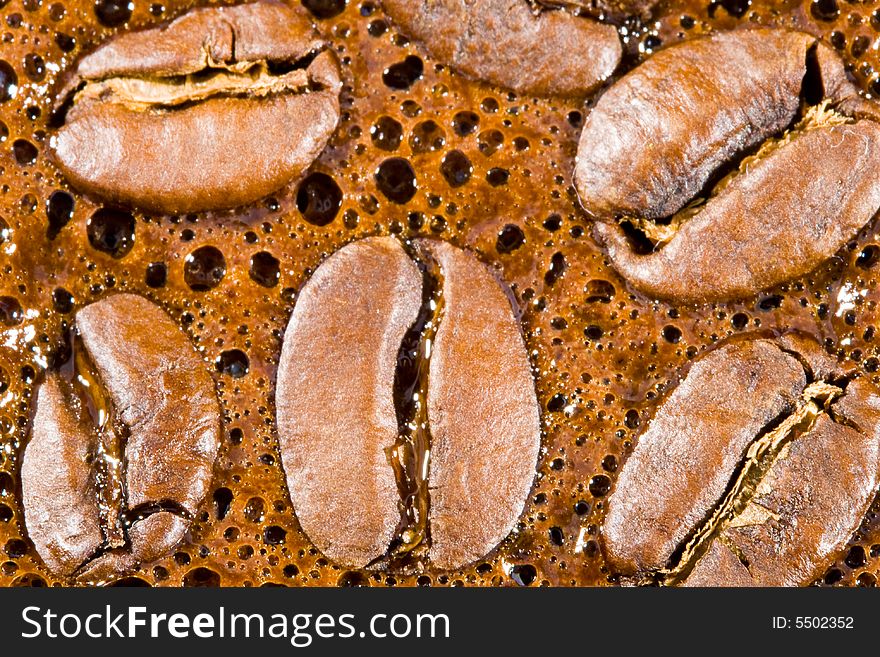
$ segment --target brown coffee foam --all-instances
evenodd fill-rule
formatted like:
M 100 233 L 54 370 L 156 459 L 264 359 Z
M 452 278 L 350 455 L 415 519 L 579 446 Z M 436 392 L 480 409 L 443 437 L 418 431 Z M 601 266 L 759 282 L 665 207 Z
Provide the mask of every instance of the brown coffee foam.
M 101 203 L 77 194 L 73 219 L 50 242 L 44 203 L 54 190 L 68 188 L 46 158 L 54 72 L 35 82 L 25 73 L 24 58 L 32 52 L 61 71 L 116 31 L 99 25 L 91 3 L 45 3 L 31 12 L 20 0 L 11 0 L 0 12 L 3 33 L 12 35 L 0 56 L 16 71 L 19 87 L 16 97 L 0 105 L 0 117 L 10 134 L 0 146 L 0 215 L 13 232 L 2 245 L 0 295 L 14 297 L 22 307 L 23 321 L 14 327 L 0 326 L 0 366 L 10 383 L 0 395 L 0 440 L 3 444 L 0 483 L 14 490 L 0 498 L 0 586 L 41 579 L 54 583 L 32 548 L 22 557 L 12 557 L 25 534 L 17 494 L 20 446 L 24 443 L 34 386 L 22 379 L 40 373 L 73 317 L 53 310 L 52 291 L 63 287 L 76 297 L 75 309 L 117 290 L 147 295 L 175 316 L 210 365 L 226 350 L 241 349 L 249 358 L 249 373 L 238 380 L 214 371 L 226 419 L 225 434 L 210 494 L 178 553 L 145 566 L 135 575 L 157 586 L 218 580 L 198 567 L 212 570 L 224 585 L 262 584 L 335 585 L 345 573 L 318 554 L 298 527 L 286 493 L 274 425 L 274 377 L 283 334 L 297 291 L 323 258 L 350 241 L 377 233 L 439 237 L 478 251 L 511 286 L 523 313 L 525 338 L 534 363 L 545 429 L 540 476 L 521 519 L 522 530 L 481 561 L 461 572 L 402 575 L 379 572 L 364 575 L 373 584 L 415 585 L 424 576 L 433 584 L 514 585 L 534 568 L 536 585 L 608 584 L 609 574 L 596 547 L 604 514 L 600 475 L 613 481 L 640 427 L 650 417 L 665 389 L 694 356 L 743 325 L 770 331 L 791 327 L 817 334 L 833 350 L 874 378 L 879 353 L 873 335 L 878 319 L 875 270 L 856 265 L 863 248 L 875 243 L 875 226 L 862 231 L 853 245 L 815 273 L 742 302 L 697 308 L 652 302 L 628 290 L 591 239 L 589 227 L 570 186 L 580 124 L 567 120 L 581 102 L 520 98 L 436 67 L 417 46 L 397 37 L 393 27 L 373 38 L 367 26 L 383 18 L 379 8 L 364 18 L 356 1 L 339 16 L 314 22 L 337 50 L 350 91 L 343 91 L 343 122 L 313 170 L 329 173 L 344 192 L 336 219 L 323 228 L 308 224 L 297 209 L 295 184 L 275 194 L 275 200 L 235 211 L 177 219 L 137 217 L 133 249 L 119 260 L 95 250 L 88 242 L 85 223 Z M 706 3 L 670 2 L 661 9 L 657 34 L 665 45 L 713 29 L 730 29 L 753 22 L 800 27 L 829 40 L 836 30 L 847 38 L 843 57 L 857 67 L 880 65 L 870 48 L 857 62 L 850 54 L 856 36 L 874 37 L 869 8 L 840 3 L 841 14 L 833 23 L 812 20 L 808 3 L 755 2 L 740 19 L 718 5 L 710 19 Z M 405 207 L 384 199 L 372 177 L 379 163 L 391 156 L 407 157 L 418 173 L 419 191 Z M 226 274 L 217 288 L 193 293 L 182 278 L 185 256 L 205 244 L 220 248 L 226 259 Z M 869 555 L 880 531 L 870 520 L 849 547 L 866 551 L 867 565 L 852 568 L 841 561 L 828 568 L 839 570 L 844 584 L 871 583 L 879 563 Z M 382 83 L 382 71 L 412 53 L 424 59 L 425 78 L 405 91 L 390 90 Z M 456 148 L 464 153 L 475 167 L 469 183 L 451 189 L 439 169 L 444 154 Z M 369 128 L 387 114 L 404 125 L 403 142 L 393 154 L 373 146 Z M 278 286 L 265 288 L 248 276 L 250 257 L 267 250 L 282 262 Z M 409 141 L 418 123 L 434 119 L 446 136 L 442 149 L 413 156 Z M 150 26 L 182 14 L 193 3 L 167 2 L 164 14 L 152 15 L 150 3 L 137 1 L 129 27 Z M 497 234 L 508 224 L 517 224 L 526 236 L 523 246 L 505 255 L 496 248 Z M 460 110 L 476 111 L 481 121 L 475 133 L 460 138 L 452 128 L 453 115 Z M 36 166 L 19 166 L 11 151 L 17 139 L 26 139 L 40 149 Z M 143 277 L 152 262 L 166 262 L 169 282 L 162 288 L 148 288 Z M 501 148 L 488 157 L 479 149 L 479 134 L 493 129 L 504 135 Z M 211 494 L 224 486 L 234 493 L 228 515 L 219 520 Z M 544 277 L 556 252 L 565 254 L 565 272 L 553 282 Z M 493 167 L 510 171 L 508 184 L 494 188 L 485 180 Z M 649 34 L 638 32 L 626 46 L 632 63 Z M 56 32 L 76 37 L 76 49 L 66 54 L 56 45 Z M 412 118 L 401 107 L 407 100 L 418 103 L 422 113 Z M 559 231 L 542 226 L 554 213 L 563 217 Z M 410 229 L 410 213 L 423 213 L 422 228 Z M 692 29 L 681 27 L 682 14 L 696 19 Z M 445 218 L 445 231 L 432 232 L 438 216 Z M 370 194 L 378 200 L 378 211 L 369 215 Z M 38 119 L 27 118 L 30 106 L 42 111 Z M 516 140 L 528 140 L 528 150 L 516 150 Z M 848 14 L 859 14 L 862 22 L 853 26 Z

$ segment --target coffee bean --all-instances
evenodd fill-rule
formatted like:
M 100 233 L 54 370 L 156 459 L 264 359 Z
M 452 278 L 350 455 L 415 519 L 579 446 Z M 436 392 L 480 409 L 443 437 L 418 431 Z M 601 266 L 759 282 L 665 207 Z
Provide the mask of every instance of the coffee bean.
M 621 471 L 609 502 L 603 533 L 609 564 L 620 574 L 636 581 L 695 586 L 804 586 L 818 578 L 840 553 L 868 510 L 880 480 L 880 392 L 871 382 L 842 371 L 813 339 L 791 333 L 774 340 L 754 337 L 730 342 L 697 359 L 648 424 Z
M 303 529 L 326 556 L 344 565 L 361 567 L 383 558 L 389 566 L 425 559 L 439 569 L 453 569 L 483 557 L 506 536 L 522 511 L 533 481 L 540 443 L 539 411 L 525 346 L 510 298 L 492 272 L 468 252 L 436 240 L 416 240 L 409 253 L 394 237 L 366 238 L 341 249 L 322 264 L 302 289 L 285 335 L 277 380 L 277 406 L 280 447 L 292 502 Z
M 82 191 L 113 202 L 167 214 L 233 207 L 255 201 L 298 178 L 324 148 L 338 122 L 341 82 L 334 55 L 315 33 L 303 10 L 268 1 L 236 6 L 194 9 L 164 27 L 119 35 L 81 59 L 68 77 L 54 106 L 61 125 L 56 137 L 54 157 L 71 184 Z
M 25 525 L 38 554 L 53 573 L 82 582 L 105 581 L 169 553 L 184 536 L 195 513 L 208 491 L 220 438 L 220 410 L 211 377 L 190 342 L 161 309 L 144 298 L 123 293 L 89 305 L 76 314 L 71 365 L 49 373 L 37 391 L 34 417 L 22 460 L 21 479 Z
M 433 57 L 466 74 L 522 93 L 560 95 L 582 95 L 594 88 L 613 73 L 620 61 L 622 48 L 615 28 L 559 9 L 560 2 L 541 2 L 540 12 L 533 11 L 532 3 L 521 0 L 484 0 L 476 4 L 470 0 L 453 0 L 439 3 L 426 10 L 423 3 L 414 3 L 408 0 L 382 0 L 388 15 L 406 35 L 422 42 Z
M 874 174 L 880 164 L 880 108 L 861 98 L 837 55 L 810 35 L 786 30 L 748 29 L 695 39 L 664 49 L 622 78 L 603 95 L 587 118 L 580 142 L 574 181 L 584 208 L 597 219 L 595 231 L 617 269 L 633 286 L 652 296 L 697 302 L 743 297 L 809 272 L 844 246 L 880 207 L 880 183 Z M 635 231 L 633 241 L 621 223 Z

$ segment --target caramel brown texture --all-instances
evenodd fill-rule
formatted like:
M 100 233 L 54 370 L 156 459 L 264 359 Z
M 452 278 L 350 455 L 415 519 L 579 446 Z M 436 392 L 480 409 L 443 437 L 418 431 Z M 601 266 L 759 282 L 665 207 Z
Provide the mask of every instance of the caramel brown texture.
M 191 0 L 133 1 L 131 16 L 112 26 L 91 2 L 10 0 L 0 11 L 0 69 L 15 72 L 15 92 L 1 81 L 0 134 L 0 549 L 0 586 L 69 585 L 44 562 L 27 530 L 21 496 L 22 458 L 44 380 L 65 361 L 65 338 L 79 310 L 122 291 L 143 296 L 160 306 L 198 352 L 218 390 L 221 438 L 213 479 L 183 538 L 171 551 L 107 581 L 156 586 L 506 586 L 616 586 L 621 582 L 600 547 L 609 498 L 642 430 L 691 363 L 724 340 L 755 330 L 773 334 L 796 328 L 815 337 L 832 359 L 873 385 L 880 383 L 878 224 L 873 219 L 831 258 L 811 272 L 742 299 L 695 305 L 644 296 L 619 274 L 590 233 L 592 222 L 575 197 L 571 179 L 583 119 L 599 98 L 597 92 L 582 98 L 523 96 L 455 72 L 400 30 L 377 1 L 351 0 L 337 16 L 308 18 L 338 61 L 344 82 L 339 127 L 304 178 L 244 208 L 167 217 L 130 209 L 130 223 L 108 224 L 102 238 L 93 231 L 109 205 L 70 186 L 51 161 L 52 109 L 62 74 L 113 38 L 165 25 L 202 5 Z M 472 253 L 503 281 L 520 309 L 523 340 L 532 365 L 543 436 L 535 480 L 512 534 L 477 561 L 453 570 L 347 567 L 326 557 L 301 527 L 289 497 L 276 424 L 275 384 L 284 335 L 298 297 L 318 267 L 349 243 L 375 236 L 440 239 Z M 738 17 L 720 4 L 677 0 L 658 4 L 649 24 L 630 23 L 621 75 L 673 45 L 721 32 L 758 26 L 806 31 L 820 39 L 847 66 L 860 91 L 872 93 L 872 71 L 880 70 L 872 5 L 838 2 L 836 13 L 819 19 L 808 1 L 753 0 Z M 878 506 L 874 502 L 842 549 L 827 559 L 812 584 L 823 586 L 872 586 L 880 568 Z M 406 160 L 416 173 L 416 192 L 405 205 L 389 201 L 376 178 L 377 169 L 391 157 Z M 383 72 L 411 56 L 422 60 L 423 75 L 404 90 L 385 85 Z M 467 159 L 463 184 L 452 186 L 440 168 L 455 150 Z

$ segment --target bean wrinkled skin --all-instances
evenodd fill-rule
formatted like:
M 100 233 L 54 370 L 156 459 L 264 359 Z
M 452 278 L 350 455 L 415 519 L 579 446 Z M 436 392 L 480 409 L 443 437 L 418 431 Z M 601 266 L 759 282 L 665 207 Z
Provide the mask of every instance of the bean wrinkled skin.
M 394 237 L 375 237 L 348 244 L 321 264 L 301 291 L 285 334 L 276 387 L 280 447 L 291 499 L 300 524 L 313 543 L 328 557 L 347 566 L 364 567 L 385 556 L 400 531 L 402 498 L 390 456 L 401 434 L 395 403 L 395 381 L 402 341 L 419 316 L 426 284 L 417 262 L 438 273 L 441 308 L 432 319 L 439 324 L 423 366 L 428 372 L 424 421 L 431 434 L 427 476 L 430 500 L 427 518 L 431 536 L 424 557 L 437 568 L 454 569 L 484 556 L 508 534 L 521 512 L 533 482 L 540 443 L 539 413 L 528 357 L 511 301 L 491 271 L 468 252 L 436 240 L 415 240 L 409 253 Z
M 212 379 L 189 340 L 160 308 L 140 296 L 119 293 L 79 310 L 75 322 L 77 359 L 74 373 L 50 372 L 37 391 L 33 423 L 23 455 L 21 475 L 25 526 L 40 556 L 52 572 L 82 582 L 102 582 L 169 553 L 183 538 L 209 488 L 220 439 L 220 410 Z
M 66 79 L 57 99 L 56 112 L 63 122 L 52 142 L 55 162 L 74 187 L 105 200 L 157 213 L 170 214 L 236 207 L 260 199 L 298 178 L 322 151 L 338 124 L 341 81 L 336 61 L 302 12 L 270 0 L 250 4 L 195 9 L 165 26 L 119 35 L 81 59 Z
M 691 586 L 798 586 L 812 583 L 841 551 L 866 514 L 880 482 L 880 394 L 871 382 L 845 374 L 812 338 L 791 333 L 777 338 L 746 338 L 725 344 L 696 360 L 684 378 L 659 407 L 624 464 L 609 500 L 603 531 L 604 546 L 610 566 L 627 580 Z
M 638 290 L 655 297 L 695 303 L 740 298 L 810 272 L 834 254 L 870 220 L 880 206 L 880 182 L 874 174 L 880 164 L 880 125 L 876 106 L 860 98 L 836 54 L 810 35 L 789 30 L 754 28 L 699 38 L 661 50 L 610 87 L 586 118 L 575 170 L 575 183 L 582 206 L 595 218 L 595 233 L 621 275 Z M 636 250 L 622 223 L 632 225 L 652 239 L 653 247 L 647 254 Z
M 557 8 L 561 3 L 531 3 L 526 0 L 424 0 L 417 2 L 406 0 L 382 0 L 385 11 L 405 35 L 421 42 L 431 56 L 469 76 L 525 94 L 582 96 L 594 89 L 613 73 L 620 61 L 622 49 L 615 27 Z

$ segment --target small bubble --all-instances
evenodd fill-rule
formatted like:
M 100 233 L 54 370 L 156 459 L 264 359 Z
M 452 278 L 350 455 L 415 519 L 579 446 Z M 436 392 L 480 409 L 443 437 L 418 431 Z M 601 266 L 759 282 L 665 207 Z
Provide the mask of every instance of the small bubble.
M 14 69 L 7 61 L 0 59 L 0 103 L 5 102 L 15 97 L 18 89 L 18 79 Z
M 637 429 L 640 425 L 641 421 L 638 411 L 631 409 L 626 412 L 625 417 L 625 425 L 630 429 Z
M 616 290 L 612 284 L 608 281 L 600 279 L 593 279 L 586 284 L 585 289 L 586 296 L 585 303 L 610 303 L 612 299 L 616 294 Z
M 76 42 L 75 38 L 63 33 L 59 32 L 55 34 L 55 42 L 62 51 L 66 53 L 72 52 L 76 46 Z
M 19 200 L 19 207 L 22 214 L 29 215 L 34 213 L 38 206 L 38 198 L 33 194 L 26 194 Z
M 10 558 L 15 559 L 20 558 L 27 554 L 28 548 L 26 543 L 20 539 L 11 539 L 5 544 L 4 551 Z
M 410 201 L 417 191 L 417 186 L 415 172 L 412 166 L 405 158 L 388 158 L 380 164 L 375 175 L 377 185 L 382 194 L 395 203 L 404 204 Z
M 472 174 L 473 168 L 472 164 L 465 154 L 458 150 L 452 150 L 445 155 L 440 166 L 441 173 L 451 187 L 456 188 L 466 184 L 470 179 Z
M 733 315 L 731 319 L 731 323 L 733 327 L 737 330 L 742 330 L 748 325 L 749 319 L 748 315 L 740 312 Z
M 247 502 L 244 509 L 244 515 L 246 519 L 252 523 L 261 523 L 264 517 L 265 503 L 263 499 L 259 497 L 252 497 Z
M 859 545 L 855 545 L 849 551 L 845 559 L 845 563 L 852 569 L 857 569 L 866 565 L 867 561 L 867 556 L 863 547 Z
M 13 142 L 12 149 L 17 163 L 21 166 L 28 166 L 32 165 L 36 162 L 39 151 L 31 142 L 23 139 L 18 139 Z
M 455 133 L 461 137 L 467 136 L 475 132 L 479 125 L 480 120 L 479 115 L 471 111 L 458 111 L 453 117 L 452 124 Z
M 481 108 L 484 113 L 493 114 L 498 112 L 499 108 L 499 103 L 495 98 L 491 97 L 485 97 L 481 102 Z
M 35 82 L 40 82 L 44 79 L 46 70 L 43 58 L 35 53 L 28 53 L 24 59 L 24 70 L 29 79 Z
M 503 254 L 508 254 L 520 248 L 525 242 L 525 236 L 521 228 L 515 224 L 506 224 L 498 234 L 496 242 L 496 252 Z
M 69 222 L 73 216 L 75 206 L 75 202 L 72 195 L 62 190 L 56 190 L 49 197 L 46 202 L 46 211 L 48 222 L 47 236 L 50 240 L 55 239 L 60 232 Z
M 215 513 L 218 520 L 222 520 L 225 518 L 229 511 L 234 498 L 232 491 L 228 488 L 224 487 L 220 487 L 214 491 L 213 497 Z
M 24 318 L 24 314 L 21 306 L 18 300 L 10 296 L 0 296 L 0 323 L 8 327 L 20 325 Z
M 334 220 L 342 204 L 343 195 L 341 190 L 333 178 L 323 172 L 316 172 L 308 175 L 300 184 L 297 191 L 296 200 L 297 208 L 306 220 L 310 223 L 317 226 L 325 226 Z
M 810 6 L 810 11 L 813 17 L 821 21 L 832 22 L 838 18 L 840 11 L 836 0 L 813 0 Z
M 219 587 L 221 582 L 221 576 L 216 572 L 204 567 L 198 567 L 186 573 L 183 580 L 183 587 Z
M 496 187 L 506 185 L 510 176 L 510 172 L 506 169 L 497 167 L 495 168 L 491 168 L 487 173 L 486 180 L 491 186 Z
M 422 60 L 418 57 L 413 55 L 408 55 L 403 61 L 390 65 L 383 73 L 382 79 L 385 85 L 392 89 L 399 90 L 406 90 L 416 82 L 422 78 L 424 71 L 424 65 Z
M 877 581 L 876 576 L 871 573 L 862 573 L 857 578 L 856 582 L 859 587 L 868 588 L 872 588 L 876 586 Z
M 557 393 L 548 401 L 547 406 L 547 410 L 551 412 L 559 412 L 563 411 L 568 402 L 567 397 L 561 393 Z
M 522 565 L 516 565 L 511 568 L 510 573 L 510 578 L 519 585 L 522 586 L 530 586 L 537 578 L 537 572 L 534 566 L 527 564 Z
M 98 209 L 90 218 L 87 224 L 87 234 L 89 242 L 94 249 L 108 254 L 117 259 L 122 258 L 131 251 L 135 241 L 135 217 L 129 212 L 121 209 L 109 208 Z
M 66 314 L 71 312 L 74 306 L 74 297 L 70 292 L 60 286 L 54 290 L 52 294 L 53 306 L 56 311 L 62 314 Z
M 101 23 L 108 27 L 117 27 L 124 24 L 130 19 L 134 6 L 134 2 L 123 0 L 96 0 L 94 7 L 95 13 Z
M 301 0 L 303 6 L 307 8 L 313 15 L 320 19 L 326 19 L 334 17 L 338 15 L 346 9 L 347 0 Z
M 337 581 L 337 586 L 346 588 L 353 587 L 366 587 L 370 586 L 368 577 L 364 574 L 358 571 L 348 571 L 341 574 Z
M 251 279 L 265 287 L 273 287 L 277 285 L 280 279 L 280 261 L 269 252 L 263 251 L 255 254 L 251 257 L 249 273 Z
M 764 312 L 768 312 L 774 309 L 780 308 L 784 299 L 781 295 L 770 295 L 759 300 L 757 304 L 758 309 Z
M 611 490 L 611 481 L 609 477 L 603 474 L 599 474 L 590 479 L 588 488 L 591 494 L 595 497 L 603 497 Z
M 370 35 L 375 38 L 379 37 L 385 34 L 388 28 L 388 24 L 384 20 L 379 19 L 371 21 L 368 25 L 367 30 Z
M 403 127 L 398 121 L 389 116 L 385 115 L 378 118 L 370 130 L 371 138 L 374 145 L 379 149 L 391 152 L 397 150 L 402 140 L 403 134 Z
M 184 267 L 184 278 L 187 285 L 194 291 L 207 291 L 217 286 L 225 276 L 226 270 L 226 261 L 221 251 L 214 246 L 202 246 L 186 256 Z
M 676 344 L 680 342 L 682 335 L 681 330 L 676 327 L 672 325 L 668 325 L 662 328 L 662 335 L 664 339 L 668 342 L 672 344 Z
M 869 269 L 875 266 L 880 259 L 880 246 L 873 244 L 869 244 L 863 248 L 857 257 L 855 264 L 862 269 Z
M 495 153 L 502 147 L 504 140 L 503 134 L 499 131 L 494 129 L 481 132 L 478 137 L 478 147 L 481 153 L 487 157 L 491 156 Z
M 66 9 L 63 4 L 57 2 L 52 4 L 49 8 L 49 16 L 52 20 L 56 22 L 61 21 L 65 17 L 66 13 Z
M 152 289 L 164 287 L 167 281 L 167 265 L 163 262 L 153 262 L 147 266 L 145 274 L 145 284 Z
M 265 543 L 271 545 L 277 545 L 285 543 L 287 533 L 285 529 L 275 525 L 266 527 L 263 532 L 263 538 Z
M 414 100 L 408 99 L 403 102 L 400 107 L 403 114 L 409 118 L 415 118 L 421 113 L 422 109 L 420 105 Z
M 215 363 L 217 371 L 236 379 L 244 377 L 249 371 L 249 360 L 246 354 L 239 349 L 225 350 L 219 355 Z
M 438 124 L 432 120 L 427 120 L 419 123 L 414 127 L 409 140 L 409 144 L 412 152 L 416 154 L 435 151 L 442 149 L 446 142 L 445 134 Z

